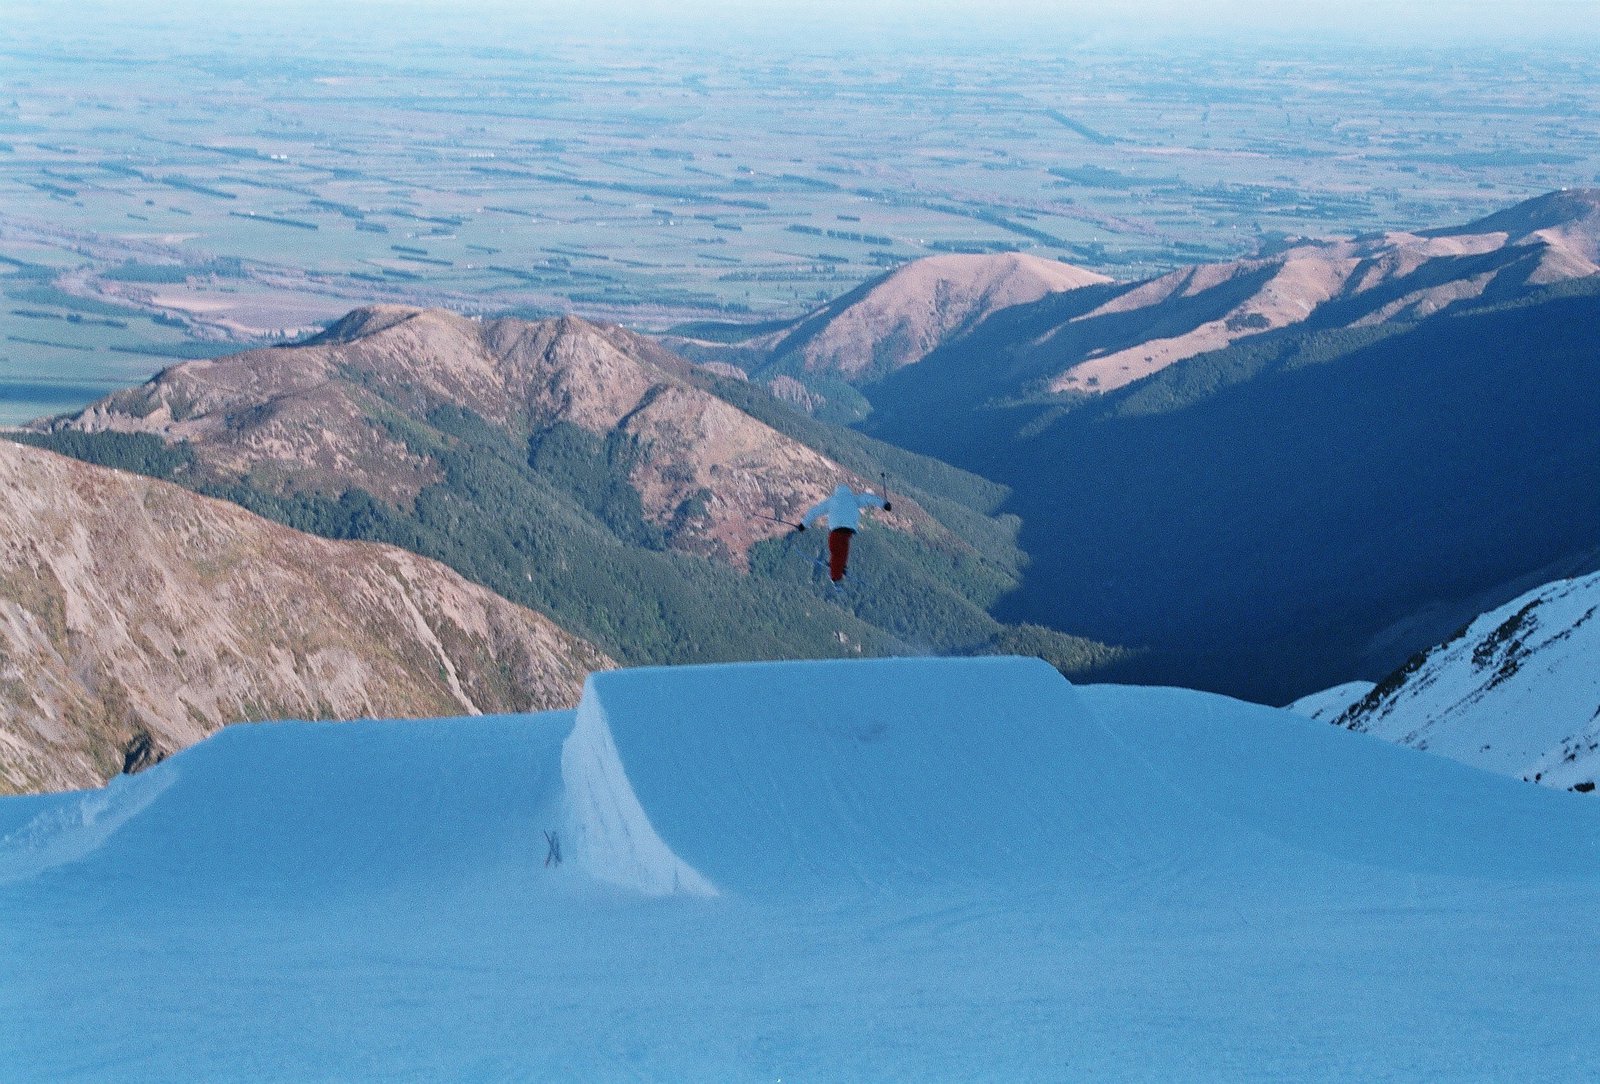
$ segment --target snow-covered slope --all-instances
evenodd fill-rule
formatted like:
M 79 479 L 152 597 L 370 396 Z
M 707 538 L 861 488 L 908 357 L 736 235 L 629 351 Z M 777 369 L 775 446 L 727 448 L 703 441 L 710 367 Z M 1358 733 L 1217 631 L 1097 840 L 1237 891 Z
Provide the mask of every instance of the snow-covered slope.
M 1286 710 L 1320 721 L 1330 721 L 1341 713 L 1353 703 L 1371 692 L 1376 683 L 1357 679 L 1300 698 L 1286 706 Z
M 0 802 L 0 1061 L 16 1079 L 908 1079 L 1541 1077 L 1586 1065 L 1600 947 L 1589 934 L 1600 895 L 1600 806 L 1274 710 L 1176 689 L 1074 688 L 1036 659 L 897 659 L 622 671 L 593 675 L 577 712 L 401 723 L 238 726 L 106 790 Z
M 1600 773 L 1600 620 L 1600 573 L 1550 583 L 1478 618 L 1451 640 L 1413 659 L 1366 694 L 1350 697 L 1341 711 L 1321 716 L 1341 725 L 1502 773 L 1554 787 L 1591 790 Z
M 813 664 L 637 670 L 592 676 L 580 711 L 575 743 L 596 732 L 616 744 L 615 776 L 623 775 L 671 851 L 718 890 L 742 895 L 815 894 L 951 881 L 1016 882 L 1096 873 L 1112 837 L 1132 828 L 1136 803 L 1107 782 L 1124 770 L 1114 744 L 1065 681 L 1043 662 L 1012 659 L 945 660 L 889 659 L 824 668 Z M 575 842 L 583 852 L 616 853 L 615 838 L 639 839 L 638 827 L 574 824 Z M 596 809 L 615 802 L 581 799 L 591 788 L 588 774 L 567 775 L 573 805 Z M 694 706 L 687 720 L 663 706 Z

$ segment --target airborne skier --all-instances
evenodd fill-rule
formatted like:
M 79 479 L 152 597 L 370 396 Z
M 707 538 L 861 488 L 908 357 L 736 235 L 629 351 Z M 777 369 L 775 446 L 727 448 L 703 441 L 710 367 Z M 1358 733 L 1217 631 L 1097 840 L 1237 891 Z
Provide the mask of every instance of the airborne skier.
M 888 500 L 868 491 L 857 493 L 847 484 L 839 484 L 830 496 L 817 504 L 802 517 L 796 530 L 803 531 L 813 522 L 825 517 L 830 528 L 828 538 L 829 578 L 836 586 L 845 577 L 851 539 L 860 523 L 860 511 L 865 508 L 880 508 L 886 511 L 893 510 Z

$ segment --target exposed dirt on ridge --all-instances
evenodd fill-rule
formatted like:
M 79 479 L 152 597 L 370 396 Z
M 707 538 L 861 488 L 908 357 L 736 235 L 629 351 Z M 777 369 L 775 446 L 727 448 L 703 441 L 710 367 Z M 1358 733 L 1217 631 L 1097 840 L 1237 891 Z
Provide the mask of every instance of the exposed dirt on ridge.
M 630 479 L 642 496 L 645 517 L 668 530 L 669 543 L 680 550 L 724 557 L 742 566 L 752 545 L 785 529 L 758 516 L 793 519 L 842 480 L 865 489 L 871 483 L 708 392 L 696 367 L 641 335 L 571 317 L 532 322 L 510 319 L 479 321 L 442 311 L 380 306 L 355 311 L 308 343 L 173 366 L 142 387 L 115 394 L 60 425 L 73 429 L 153 433 L 170 442 L 187 441 L 208 476 L 220 481 L 244 477 L 334 496 L 357 487 L 403 508 L 441 475 L 436 463 L 405 440 L 405 423 L 426 423 L 438 408 L 467 409 L 521 442 L 560 422 L 603 437 L 621 432 L 641 447 Z M 908 501 L 894 513 L 903 528 L 936 530 Z
M 1087 324 L 1104 317 L 1148 312 L 1150 326 L 1163 332 L 1132 344 L 1076 357 L 1063 352 L 1048 390 L 1106 392 L 1127 385 L 1177 362 L 1249 337 L 1328 315 L 1331 324 L 1363 327 L 1398 319 L 1422 319 L 1458 301 L 1479 298 L 1502 277 L 1521 284 L 1543 285 L 1600 272 L 1600 190 L 1584 193 L 1556 193 L 1468 226 L 1420 233 L 1393 232 L 1372 238 L 1303 244 L 1270 258 L 1184 268 L 1135 286 L 1073 322 Z M 1177 330 L 1163 308 L 1178 298 L 1196 298 L 1251 275 L 1263 276 L 1264 284 L 1242 299 L 1232 298 Z M 1337 302 L 1345 311 L 1331 316 L 1325 307 Z M 1038 345 L 1048 350 L 1050 338 Z
M 949 339 L 1001 309 L 1037 300 L 1049 294 L 1111 281 L 1102 274 L 1018 252 L 990 255 L 943 255 L 916 260 L 831 303 L 795 328 L 757 342 L 780 360 L 793 355 L 807 373 L 834 373 L 850 380 L 914 364 Z
M 320 539 L 273 524 L 232 505 L 200 497 L 176 486 L 0 441 L 0 606 L 0 794 L 96 785 L 134 762 L 150 763 L 236 720 L 408 717 L 551 709 L 574 704 L 586 673 L 612 664 L 602 653 L 542 617 L 468 582 L 442 565 L 391 547 Z

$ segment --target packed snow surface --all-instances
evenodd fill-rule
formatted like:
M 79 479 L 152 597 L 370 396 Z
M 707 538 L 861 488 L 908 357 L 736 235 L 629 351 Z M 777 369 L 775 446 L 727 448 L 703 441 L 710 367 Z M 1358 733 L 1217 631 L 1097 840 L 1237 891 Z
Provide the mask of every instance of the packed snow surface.
M 1600 803 L 1503 778 L 1274 709 L 1178 690 L 1072 686 L 1037 660 L 901 659 L 631 670 L 593 675 L 577 712 L 423 722 L 241 725 L 102 791 L 0 801 L 0 1066 L 17 1080 L 810 1079 L 1267 1079 L 1570 1078 L 1591 1072 L 1600 881 Z

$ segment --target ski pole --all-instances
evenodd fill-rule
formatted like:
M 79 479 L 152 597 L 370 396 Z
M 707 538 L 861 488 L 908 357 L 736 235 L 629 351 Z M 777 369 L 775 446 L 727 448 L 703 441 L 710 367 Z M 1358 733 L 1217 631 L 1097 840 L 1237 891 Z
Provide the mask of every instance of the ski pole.
M 759 513 L 747 513 L 753 518 L 757 518 L 781 524 L 798 529 L 803 529 L 803 525 L 799 523 Z

